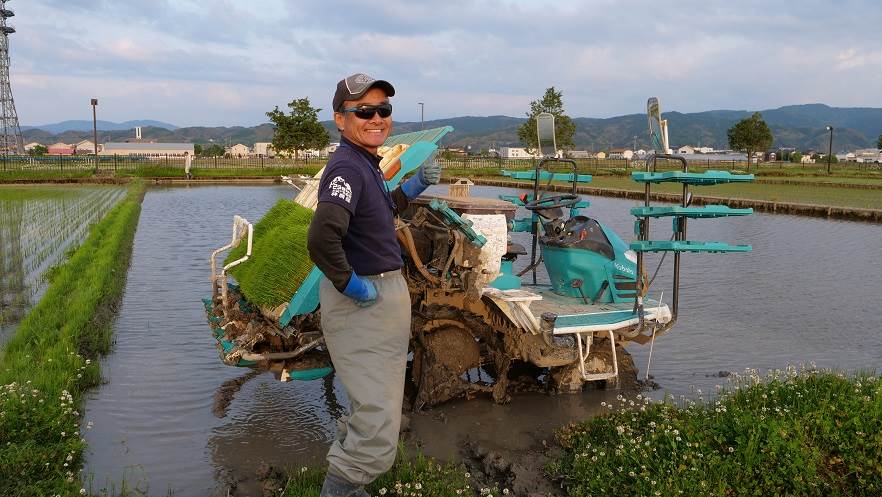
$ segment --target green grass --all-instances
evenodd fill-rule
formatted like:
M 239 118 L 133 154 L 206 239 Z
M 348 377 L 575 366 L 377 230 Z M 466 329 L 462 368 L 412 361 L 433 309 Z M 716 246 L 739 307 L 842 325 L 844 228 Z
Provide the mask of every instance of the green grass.
M 837 185 L 873 185 L 882 186 L 882 176 L 876 177 L 828 176 L 801 176 L 795 177 L 773 176 L 764 176 L 757 176 L 761 181 L 776 182 L 790 182 L 815 183 Z
M 756 183 L 734 183 L 719 185 L 693 188 L 695 195 L 795 203 L 799 203 L 845 207 L 882 209 L 882 192 L 875 190 L 840 187 L 797 185 Z M 643 191 L 643 185 L 624 177 L 594 177 L 593 181 L 587 185 L 600 188 L 611 188 L 636 191 Z M 667 184 L 653 185 L 653 192 L 682 193 L 682 188 L 679 184 Z
M 307 251 L 307 234 L 313 211 L 298 204 L 291 200 L 281 199 L 254 226 L 254 234 L 252 258 L 230 269 L 230 273 L 239 284 L 242 292 L 250 303 L 273 308 L 290 300 L 313 266 Z M 223 264 L 227 264 L 244 256 L 246 252 L 247 238 L 231 251 Z
M 669 399 L 660 404 L 638 396 L 636 402 L 620 396 L 618 406 L 609 405 L 609 414 L 561 429 L 557 435 L 565 453 L 546 468 L 549 476 L 563 478 L 570 496 L 606 495 L 663 496 L 687 495 L 736 496 L 790 495 L 795 496 L 876 496 L 882 494 L 882 381 L 879 377 L 862 374 L 850 377 L 834 372 L 790 368 L 761 378 L 754 370 L 733 378 L 733 384 L 709 402 L 682 399 L 678 404 Z
M 139 214 L 143 185 L 135 182 L 130 188 L 127 197 L 91 228 L 90 234 L 66 262 L 55 270 L 44 296 L 22 321 L 2 352 L 0 372 L 0 496 L 74 495 L 79 493 L 79 473 L 85 444 L 79 434 L 79 408 L 85 390 L 98 384 L 101 375 L 95 358 L 108 350 L 114 309 L 121 297 Z
M 845 186 L 755 183 L 736 183 L 692 188 L 696 196 L 704 196 L 805 204 L 854 208 L 882 209 L 882 191 L 871 189 L 850 188 Z M 592 181 L 583 186 L 605 189 L 614 189 L 643 192 L 644 186 L 632 180 L 626 176 L 608 176 L 594 175 Z M 652 187 L 652 192 L 678 194 L 682 192 L 681 185 L 670 183 L 663 183 Z M 471 176 L 489 179 L 510 180 L 509 178 L 488 174 Z M 525 187 L 531 187 L 533 182 L 521 181 Z
M 24 201 L 39 200 L 48 200 L 52 201 L 64 199 L 72 199 L 81 195 L 75 190 L 64 186 L 40 185 L 0 185 L 0 202 Z
M 498 497 L 510 493 L 505 489 L 500 490 L 497 486 L 486 488 L 472 488 L 475 484 L 466 469 L 461 465 L 450 463 L 440 463 L 419 453 L 413 458 L 409 458 L 405 450 L 400 447 L 394 467 L 365 488 L 371 496 L 444 497 L 459 497 L 476 495 L 487 496 L 492 495 Z M 303 467 L 286 472 L 278 488 L 279 494 L 283 497 L 318 497 L 325 474 L 323 470 Z
M 195 178 L 219 178 L 242 177 L 271 177 L 276 178 L 282 175 L 307 175 L 312 176 L 318 172 L 322 166 L 300 166 L 296 167 L 276 167 L 254 168 L 200 168 L 194 167 L 191 172 Z M 117 177 L 128 177 L 132 176 L 148 178 L 184 178 L 184 173 L 181 167 L 147 166 L 134 169 L 120 169 L 115 173 Z
M 0 182 L 7 181 L 21 180 L 44 181 L 84 178 L 89 178 L 94 176 L 91 170 L 73 170 L 16 170 L 0 171 Z

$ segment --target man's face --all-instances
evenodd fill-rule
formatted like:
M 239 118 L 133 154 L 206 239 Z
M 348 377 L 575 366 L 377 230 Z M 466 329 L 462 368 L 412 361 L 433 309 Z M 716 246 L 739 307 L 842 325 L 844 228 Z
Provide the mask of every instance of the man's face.
M 377 111 L 368 119 L 361 119 L 351 112 L 335 112 L 334 116 L 337 127 L 342 130 L 342 135 L 353 143 L 362 147 L 375 154 L 377 150 L 385 141 L 392 129 L 392 120 L 391 116 L 382 119 Z M 375 87 L 371 89 L 359 99 L 344 102 L 343 108 L 351 108 L 366 105 L 377 105 L 390 102 L 384 90 Z

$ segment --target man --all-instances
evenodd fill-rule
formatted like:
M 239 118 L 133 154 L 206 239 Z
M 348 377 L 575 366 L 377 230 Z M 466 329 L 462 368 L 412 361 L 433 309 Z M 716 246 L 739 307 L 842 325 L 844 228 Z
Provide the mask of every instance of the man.
M 192 157 L 189 153 L 189 151 L 185 151 L 184 157 L 185 159 L 185 176 L 188 180 L 192 179 L 191 169 L 192 161 Z
M 395 232 L 394 217 L 430 185 L 439 183 L 441 172 L 433 157 L 427 160 L 417 173 L 393 191 L 389 192 L 379 167 L 378 149 L 390 134 L 392 127 L 390 98 L 396 92 L 390 83 L 355 73 L 339 82 L 332 102 L 335 122 L 341 133 L 341 145 L 328 162 L 319 184 L 319 202 L 308 233 L 308 250 L 311 258 L 325 275 L 320 284 L 321 318 L 324 338 L 338 377 L 346 390 L 350 401 L 349 415 L 338 421 L 338 436 L 328 452 L 328 470 L 321 497 L 366 497 L 364 486 L 391 467 L 395 459 L 400 425 L 407 352 L 410 333 L 410 299 L 406 283 L 400 271 L 403 263 Z

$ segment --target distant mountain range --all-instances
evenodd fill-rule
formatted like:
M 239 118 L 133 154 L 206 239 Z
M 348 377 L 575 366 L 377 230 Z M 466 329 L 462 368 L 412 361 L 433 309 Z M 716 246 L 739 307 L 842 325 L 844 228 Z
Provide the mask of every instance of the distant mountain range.
M 760 111 L 775 137 L 773 148 L 794 147 L 801 150 L 827 150 L 829 137 L 826 125 L 834 126 L 834 152 L 874 147 L 882 131 L 882 108 L 837 108 L 819 104 L 805 104 Z M 142 120 L 123 123 L 99 123 L 99 141 L 123 141 L 134 137 L 133 126 L 142 126 L 143 139 L 161 142 L 181 142 L 233 144 L 242 143 L 250 146 L 254 143 L 272 141 L 273 129 L 270 124 L 248 127 L 177 127 L 166 123 Z M 424 122 L 426 128 L 450 125 L 456 130 L 444 138 L 443 145 L 480 150 L 505 146 L 520 146 L 516 129 L 527 119 L 507 116 L 491 116 L 483 117 L 466 116 Z M 574 118 L 576 129 L 574 140 L 576 148 L 595 151 L 621 147 L 649 148 L 646 117 L 640 113 L 603 119 L 593 118 Z M 753 111 L 716 110 L 696 113 L 663 112 L 669 123 L 671 146 L 710 146 L 718 149 L 728 148 L 726 131 L 740 120 L 750 116 Z M 47 126 L 23 128 L 26 142 L 36 141 L 46 144 L 61 141 L 68 143 L 91 138 L 91 121 L 67 121 Z M 420 122 L 395 122 L 395 133 L 420 130 Z M 333 142 L 340 139 L 332 120 L 322 123 L 331 135 Z
M 98 120 L 96 123 L 98 131 L 107 131 L 128 130 L 133 129 L 138 126 L 145 127 L 149 126 L 171 130 L 179 129 L 178 127 L 168 123 L 152 120 L 133 120 L 120 123 Z M 21 126 L 22 131 L 37 129 L 45 131 L 54 134 L 58 134 L 68 131 L 93 131 L 93 122 L 89 120 L 70 120 L 52 124 L 32 126 Z

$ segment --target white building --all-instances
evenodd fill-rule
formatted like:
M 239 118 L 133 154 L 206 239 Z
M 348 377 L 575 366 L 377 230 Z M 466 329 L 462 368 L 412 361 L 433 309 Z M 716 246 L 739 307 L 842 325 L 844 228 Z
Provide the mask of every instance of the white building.
M 574 159 L 581 159 L 592 158 L 594 154 L 592 154 L 586 150 L 571 150 L 566 152 L 566 157 Z
M 155 143 L 133 142 L 109 142 L 104 145 L 103 149 L 99 151 L 99 155 L 119 155 L 160 158 L 167 157 L 183 157 L 185 152 L 189 152 L 190 156 L 194 154 L 194 143 Z
M 687 145 L 685 145 L 680 147 L 676 150 L 677 154 L 688 154 L 690 155 L 695 153 L 695 148 L 691 146 Z
M 326 147 L 322 150 L 323 156 L 328 156 L 339 148 L 340 143 L 336 142 L 332 142 Z
M 633 150 L 620 148 L 614 148 L 616 149 L 611 149 L 608 158 L 611 159 L 623 159 L 630 160 L 633 158 L 634 154 Z
M 882 150 L 876 149 L 859 149 L 854 152 L 854 160 L 859 163 L 882 163 Z
M 24 149 L 25 151 L 29 151 L 33 149 L 38 146 L 42 146 L 43 145 L 37 142 L 32 142 L 25 145 L 24 144 Z
M 538 158 L 540 155 L 529 153 L 526 148 L 518 147 L 500 147 L 499 152 L 499 157 L 506 159 L 525 159 Z
M 87 154 L 94 153 L 95 149 L 95 143 L 89 140 L 82 140 L 73 145 L 76 154 Z M 101 151 L 101 147 L 99 144 L 98 150 Z
M 232 146 L 225 152 L 231 157 L 236 158 L 243 158 L 248 156 L 250 151 L 249 147 L 243 144 L 239 143 Z
M 272 144 L 268 142 L 256 142 L 251 150 L 251 155 L 254 156 L 272 157 L 275 156 L 275 151 Z

